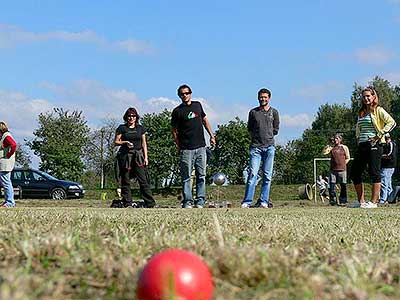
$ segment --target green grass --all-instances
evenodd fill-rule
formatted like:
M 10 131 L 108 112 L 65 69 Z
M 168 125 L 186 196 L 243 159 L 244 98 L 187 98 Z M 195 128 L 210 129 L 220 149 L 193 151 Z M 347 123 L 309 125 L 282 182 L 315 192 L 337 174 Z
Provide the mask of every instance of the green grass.
M 399 281 L 400 277 L 399 242 L 400 231 L 399 206 L 392 206 L 372 210 L 350 209 L 326 206 L 312 201 L 296 201 L 296 187 L 284 187 L 280 191 L 278 186 L 273 189 L 275 209 L 205 209 L 201 210 L 165 209 L 108 209 L 109 201 L 100 201 L 95 192 L 89 192 L 90 198 L 82 200 L 53 201 L 47 200 L 20 200 L 16 209 L 0 209 L 0 299 L 134 299 L 136 283 L 139 272 L 152 255 L 167 248 L 180 248 L 190 250 L 201 256 L 210 267 L 215 283 L 215 299 L 400 299 Z M 237 206 L 243 194 L 243 187 L 223 187 L 220 191 L 220 199 L 230 200 Z M 167 205 L 178 204 L 176 197 L 161 199 L 161 195 L 156 195 L 158 202 Z M 222 230 L 221 236 L 215 228 L 214 213 Z M 209 188 L 210 198 L 216 189 Z

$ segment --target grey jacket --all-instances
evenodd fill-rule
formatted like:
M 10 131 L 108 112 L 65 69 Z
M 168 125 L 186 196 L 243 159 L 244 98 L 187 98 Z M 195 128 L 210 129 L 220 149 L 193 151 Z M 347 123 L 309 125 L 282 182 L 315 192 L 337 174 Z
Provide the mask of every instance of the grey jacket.
M 249 113 L 248 122 L 247 126 L 251 136 L 251 147 L 267 147 L 275 144 L 274 136 L 278 134 L 279 130 L 279 114 L 277 110 L 272 107 L 269 108 L 268 111 L 261 110 L 260 106 L 252 109 Z

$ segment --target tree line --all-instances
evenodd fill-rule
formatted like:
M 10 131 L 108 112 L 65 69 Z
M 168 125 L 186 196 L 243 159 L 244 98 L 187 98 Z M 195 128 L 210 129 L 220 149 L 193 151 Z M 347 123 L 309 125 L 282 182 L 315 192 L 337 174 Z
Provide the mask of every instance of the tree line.
M 114 188 L 117 183 L 115 179 L 115 162 L 116 148 L 114 144 L 115 130 L 121 121 L 112 119 L 103 122 L 99 129 L 90 129 L 84 116 L 81 111 L 69 111 L 62 108 L 56 108 L 51 111 L 39 114 L 38 127 L 33 133 L 35 137 L 20 147 L 16 158 L 20 165 L 28 167 L 31 162 L 28 149 L 32 150 L 40 159 L 40 169 L 58 178 L 81 181 L 90 188 L 99 187 Z M 355 84 L 349 100 L 339 104 L 324 104 L 320 106 L 310 128 L 305 129 L 301 137 L 290 141 L 284 145 L 277 145 L 273 179 L 275 184 L 295 184 L 313 181 L 313 158 L 322 156 L 321 152 L 335 133 L 340 132 L 343 136 L 343 143 L 349 146 L 351 156 L 356 149 L 355 126 L 360 105 L 362 86 Z M 147 130 L 148 150 L 150 163 L 149 170 L 153 185 L 157 188 L 179 184 L 179 159 L 176 147 L 172 138 L 170 125 L 171 111 L 165 110 L 160 113 L 145 114 L 140 121 Z M 225 172 L 231 184 L 243 184 L 243 171 L 248 163 L 248 151 L 250 140 L 246 122 L 237 117 L 225 124 L 218 125 L 215 133 L 217 144 L 208 161 L 209 181 L 215 172 Z M 400 85 L 392 86 L 389 81 L 376 76 L 369 84 L 378 92 L 380 103 L 396 120 L 400 120 Z M 328 175 L 329 163 L 318 165 L 318 173 Z M 397 142 L 400 136 L 400 131 L 397 127 L 392 134 L 392 139 Z M 395 180 L 400 178 L 395 173 Z

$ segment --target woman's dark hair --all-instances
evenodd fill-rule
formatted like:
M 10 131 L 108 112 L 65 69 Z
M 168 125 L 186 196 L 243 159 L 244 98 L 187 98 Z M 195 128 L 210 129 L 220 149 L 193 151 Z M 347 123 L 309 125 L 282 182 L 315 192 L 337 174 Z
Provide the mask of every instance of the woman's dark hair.
M 269 98 L 271 97 L 271 93 L 270 90 L 266 89 L 267 88 L 263 88 L 259 90 L 258 93 L 258 99 L 260 96 L 260 94 L 264 93 L 268 94 Z
M 123 117 L 123 119 L 126 123 L 128 121 L 128 117 L 129 115 L 133 115 L 136 116 L 135 125 L 138 125 L 140 117 L 136 109 L 132 107 L 131 107 L 127 109 Z

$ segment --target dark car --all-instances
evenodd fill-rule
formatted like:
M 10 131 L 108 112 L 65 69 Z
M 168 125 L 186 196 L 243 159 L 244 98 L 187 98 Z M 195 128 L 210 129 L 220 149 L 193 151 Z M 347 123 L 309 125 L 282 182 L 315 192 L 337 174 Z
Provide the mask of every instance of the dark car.
M 59 199 L 74 198 L 84 198 L 85 191 L 82 185 L 73 181 L 60 180 L 42 171 L 33 169 L 29 169 L 15 168 L 11 174 L 11 179 L 14 189 L 17 190 L 16 197 L 23 198 L 49 198 L 57 200 Z

